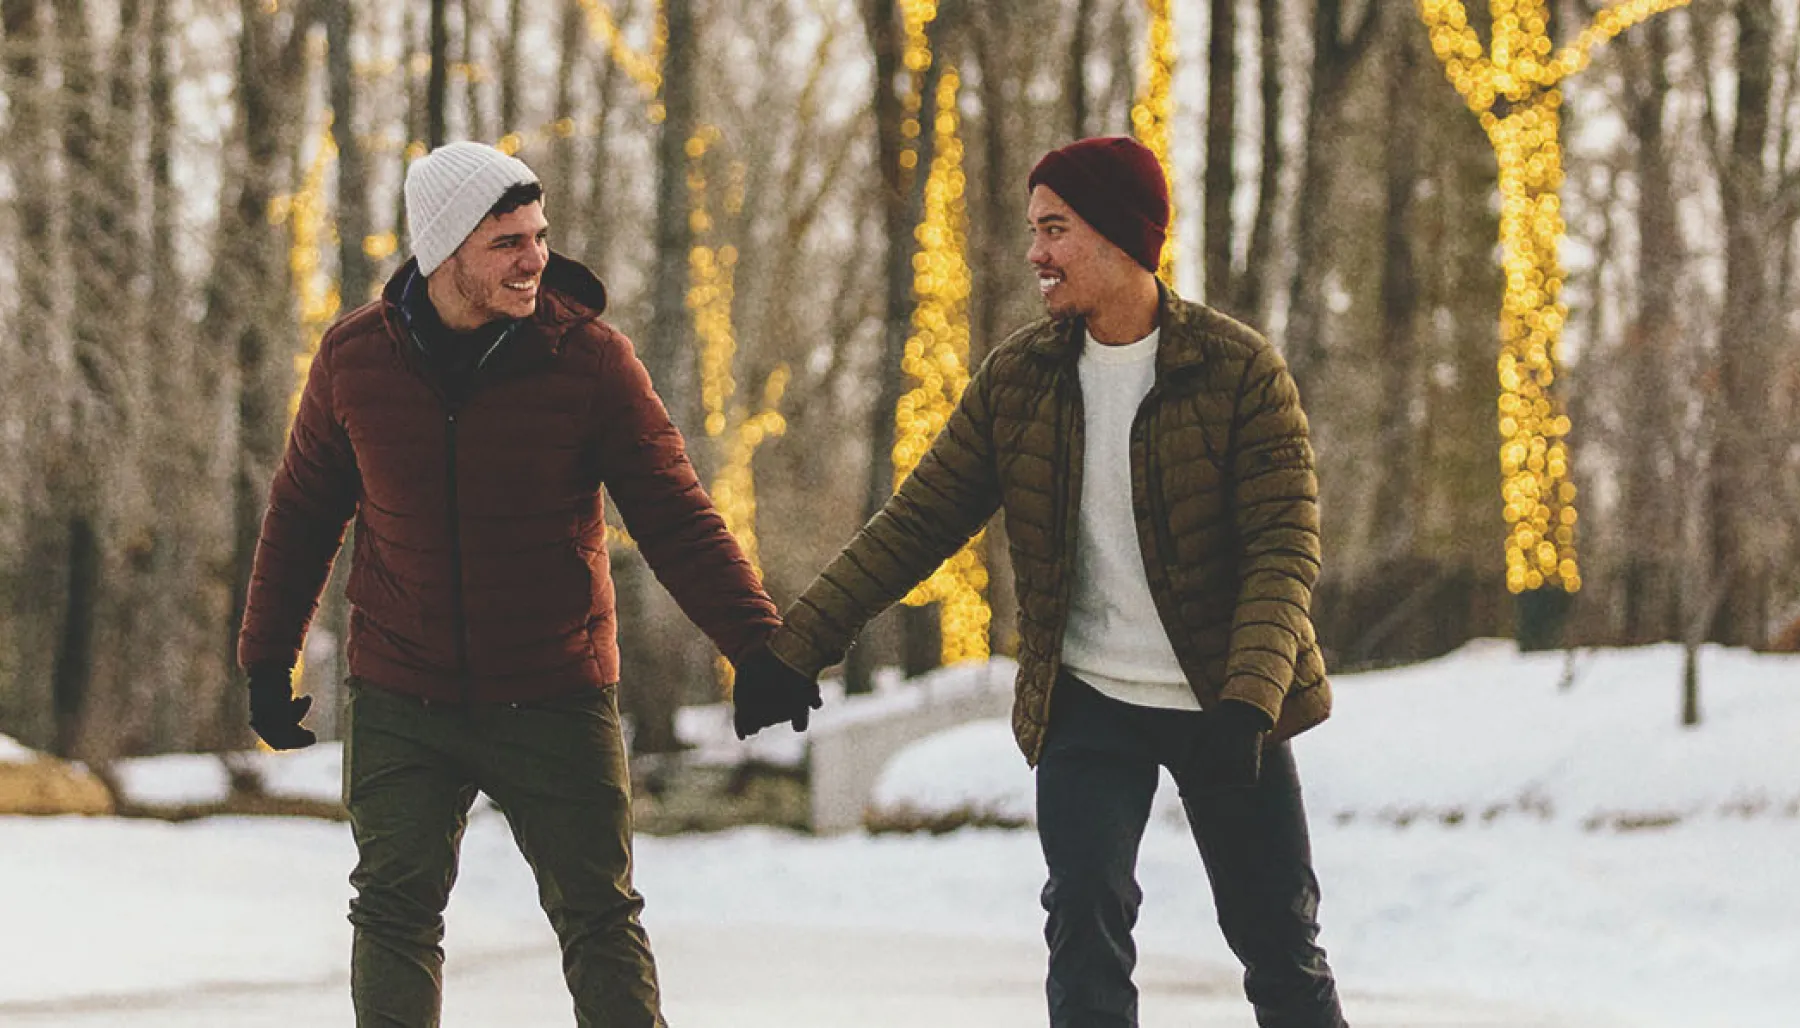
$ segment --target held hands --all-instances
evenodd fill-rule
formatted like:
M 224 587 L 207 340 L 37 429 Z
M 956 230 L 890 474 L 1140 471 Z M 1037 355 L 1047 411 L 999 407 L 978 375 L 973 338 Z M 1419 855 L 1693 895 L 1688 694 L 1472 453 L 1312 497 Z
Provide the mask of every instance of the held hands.
M 1205 714 L 1201 722 L 1201 732 L 1189 761 L 1188 771 L 1197 785 L 1204 790 L 1246 789 L 1255 785 L 1259 779 L 1262 738 L 1272 726 L 1266 714 L 1250 703 L 1226 699 Z
M 250 726 L 265 743 L 275 750 L 301 749 L 316 742 L 316 734 L 299 723 L 312 704 L 312 696 L 293 696 L 290 669 L 269 665 L 259 665 L 249 670 Z
M 733 692 L 734 728 L 739 739 L 745 739 L 763 729 L 783 721 L 789 721 L 796 732 L 807 729 L 811 710 L 822 706 L 822 698 L 816 681 L 791 667 L 777 657 L 764 645 L 758 645 L 735 663 L 736 678 Z

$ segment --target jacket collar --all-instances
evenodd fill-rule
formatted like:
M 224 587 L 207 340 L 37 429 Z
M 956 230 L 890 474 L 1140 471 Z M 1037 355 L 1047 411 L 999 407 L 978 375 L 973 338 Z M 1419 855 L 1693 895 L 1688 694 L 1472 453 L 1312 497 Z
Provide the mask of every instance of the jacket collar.
M 598 278 L 583 265 L 556 252 L 552 252 L 542 279 L 542 286 L 534 315 L 521 321 L 506 341 L 506 349 L 522 349 L 544 357 L 552 356 L 559 350 L 562 338 L 570 329 L 598 318 L 604 312 L 607 302 L 606 290 Z M 416 258 L 409 258 L 394 274 L 383 289 L 382 298 L 384 317 L 396 340 L 407 341 L 411 336 L 404 307 L 407 289 L 418 274 Z
M 1161 331 L 1157 355 L 1157 374 L 1159 378 L 1197 368 L 1206 360 L 1208 349 L 1202 324 L 1206 308 L 1182 299 L 1170 287 L 1158 280 L 1159 300 L 1158 326 Z M 1033 352 L 1061 363 L 1072 363 L 1079 357 L 1085 338 L 1085 322 L 1077 317 L 1050 320 L 1027 344 Z

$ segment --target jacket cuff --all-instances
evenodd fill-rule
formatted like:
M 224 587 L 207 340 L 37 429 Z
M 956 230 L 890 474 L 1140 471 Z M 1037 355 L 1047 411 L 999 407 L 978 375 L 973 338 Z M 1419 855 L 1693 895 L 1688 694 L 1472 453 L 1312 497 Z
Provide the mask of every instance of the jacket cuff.
M 1273 727 L 1279 719 L 1285 691 L 1261 676 L 1250 674 L 1240 674 L 1229 678 L 1221 693 L 1221 701 L 1236 701 L 1253 707 L 1267 718 L 1269 728 Z
M 768 648 L 772 655 L 797 672 L 816 680 L 824 668 L 840 661 L 842 656 L 833 657 L 810 643 L 798 632 L 785 625 L 768 638 Z

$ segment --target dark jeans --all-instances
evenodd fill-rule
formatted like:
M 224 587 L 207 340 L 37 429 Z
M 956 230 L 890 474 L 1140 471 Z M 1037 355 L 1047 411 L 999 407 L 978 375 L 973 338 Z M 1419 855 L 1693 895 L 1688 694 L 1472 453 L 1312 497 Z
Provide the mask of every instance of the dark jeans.
M 1318 896 L 1295 762 L 1286 743 L 1265 746 L 1260 784 L 1251 789 L 1209 790 L 1181 770 L 1189 760 L 1201 713 L 1139 707 L 1110 699 L 1066 672 L 1056 683 L 1048 732 L 1036 776 L 1039 833 L 1050 876 L 1042 894 L 1049 951 L 1047 990 L 1052 1028 L 1126 1028 L 1137 1025 L 1137 991 L 1131 979 L 1137 953 L 1131 936 L 1142 897 L 1134 869 L 1162 765 L 1173 772 L 1210 881 L 1224 937 L 1245 968 L 1245 989 L 1261 1028 L 1344 1028 L 1336 990 L 1323 950 L 1316 944 Z
M 358 1028 L 433 1028 L 440 1018 L 445 908 L 457 870 L 460 843 L 478 790 L 498 804 L 536 878 L 541 903 L 561 943 L 564 972 L 581 1028 L 663 1028 L 653 957 L 639 917 L 643 902 L 631 885 L 631 816 L 629 777 L 614 687 L 527 705 L 488 704 L 471 707 L 430 703 L 353 681 L 345 741 L 345 798 L 360 859 L 352 875 L 352 994 Z

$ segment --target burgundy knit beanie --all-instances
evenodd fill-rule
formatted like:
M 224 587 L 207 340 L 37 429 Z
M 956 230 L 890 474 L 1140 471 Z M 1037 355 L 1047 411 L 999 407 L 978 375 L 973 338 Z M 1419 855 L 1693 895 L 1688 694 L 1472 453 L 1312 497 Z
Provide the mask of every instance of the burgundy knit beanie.
M 1158 270 L 1170 215 L 1168 185 L 1161 166 L 1152 151 L 1128 136 L 1086 138 L 1045 154 L 1028 178 L 1028 191 L 1041 184 L 1049 188 L 1101 234 L 1151 272 Z

